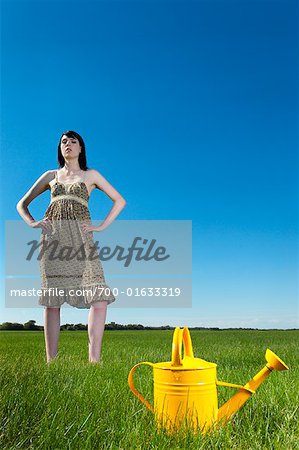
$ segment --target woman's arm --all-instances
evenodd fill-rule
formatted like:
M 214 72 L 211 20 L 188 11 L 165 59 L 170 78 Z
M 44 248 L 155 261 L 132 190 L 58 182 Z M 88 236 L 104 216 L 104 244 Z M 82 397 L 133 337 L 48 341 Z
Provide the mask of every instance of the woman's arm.
M 96 169 L 91 169 L 92 177 L 91 181 L 96 187 L 106 193 L 109 198 L 114 202 L 114 204 L 111 209 L 107 216 L 100 226 L 96 227 L 92 227 L 94 231 L 101 231 L 108 227 L 115 219 L 120 213 L 126 204 L 125 200 L 121 195 Z M 91 229 L 85 231 L 93 231 Z M 85 227 L 89 227 L 86 224 Z
M 19 201 L 16 206 L 17 211 L 27 224 L 34 227 L 35 224 L 38 224 L 42 221 L 37 221 L 33 218 L 28 209 L 28 205 L 39 195 L 48 189 L 49 189 L 49 183 L 53 178 L 53 171 L 49 170 L 42 174 L 40 177 L 32 186 L 27 192 Z

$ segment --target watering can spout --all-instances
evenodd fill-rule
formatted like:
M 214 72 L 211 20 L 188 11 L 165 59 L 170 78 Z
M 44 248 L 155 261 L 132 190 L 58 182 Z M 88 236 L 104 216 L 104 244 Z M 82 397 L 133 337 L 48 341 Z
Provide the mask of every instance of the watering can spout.
M 273 370 L 281 371 L 289 369 L 287 365 L 273 352 L 269 349 L 267 349 L 265 354 L 265 358 L 267 363 L 245 386 L 241 387 L 239 391 L 218 410 L 218 415 L 217 420 L 227 422 L 242 406 L 251 396 L 262 383 L 269 375 Z M 217 382 L 218 385 L 227 385 L 229 384 Z

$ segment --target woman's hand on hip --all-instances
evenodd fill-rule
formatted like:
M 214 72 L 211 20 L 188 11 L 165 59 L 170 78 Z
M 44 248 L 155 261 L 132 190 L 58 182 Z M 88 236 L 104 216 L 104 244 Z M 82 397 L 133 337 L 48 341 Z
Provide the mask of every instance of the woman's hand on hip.
M 94 231 L 98 232 L 99 231 L 103 231 L 100 229 L 101 228 L 96 226 L 85 224 L 82 225 L 82 230 L 86 233 Z
M 52 227 L 51 222 L 49 219 L 45 218 L 44 219 L 30 223 L 30 227 L 35 229 L 36 228 L 41 228 L 43 233 L 44 232 L 47 233 L 52 231 Z

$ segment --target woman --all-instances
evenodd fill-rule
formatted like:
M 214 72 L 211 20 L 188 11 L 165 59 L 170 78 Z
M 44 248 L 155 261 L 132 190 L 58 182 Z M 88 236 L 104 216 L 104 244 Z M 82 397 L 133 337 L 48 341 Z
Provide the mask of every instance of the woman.
M 42 233 L 40 243 L 42 248 L 40 264 L 42 287 L 43 293 L 39 299 L 39 304 L 44 305 L 44 326 L 47 363 L 56 358 L 58 351 L 58 340 L 60 328 L 60 307 L 65 302 L 77 308 L 90 308 L 88 319 L 89 362 L 94 363 L 100 361 L 102 339 L 106 320 L 107 305 L 116 300 L 106 283 L 99 257 L 88 258 L 87 254 L 95 245 L 92 234 L 93 231 L 102 231 L 110 225 L 119 214 L 126 204 L 125 200 L 97 170 L 87 168 L 86 161 L 85 145 L 81 136 L 74 131 L 66 131 L 61 135 L 58 147 L 59 170 L 50 170 L 45 172 L 41 176 L 17 204 L 17 210 L 26 223 L 33 228 L 42 228 Z M 113 200 L 114 204 L 104 221 L 97 227 L 91 224 L 88 203 L 91 192 L 96 188 L 102 190 Z M 51 202 L 42 220 L 35 220 L 28 211 L 28 205 L 39 195 L 49 188 L 51 192 Z M 64 258 L 64 249 L 77 249 L 77 245 L 84 254 L 83 258 L 76 257 Z M 51 257 L 54 247 L 60 249 L 59 258 Z M 59 290 L 59 294 L 53 297 L 53 293 Z

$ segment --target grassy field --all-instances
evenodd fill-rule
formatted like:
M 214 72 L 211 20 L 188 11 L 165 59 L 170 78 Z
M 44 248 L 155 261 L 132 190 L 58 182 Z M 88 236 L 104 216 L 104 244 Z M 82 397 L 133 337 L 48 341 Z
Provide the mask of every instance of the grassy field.
M 178 433 L 171 437 L 157 431 L 152 413 L 137 399 L 129 389 L 127 382 L 128 373 L 134 364 L 141 361 L 170 361 L 171 355 L 172 331 L 105 331 L 103 343 L 103 366 L 89 364 L 87 359 L 88 341 L 86 331 L 61 332 L 58 359 L 47 366 L 45 356 L 43 332 L 18 332 L 0 331 L 1 357 L 1 449 L 79 449 L 260 449 L 299 449 L 298 422 L 297 412 L 299 403 L 298 384 L 299 375 L 298 364 L 298 331 L 191 331 L 195 356 L 217 363 L 218 380 L 244 384 L 265 365 L 264 354 L 267 346 L 280 356 L 291 369 L 286 372 L 273 372 L 243 407 L 226 426 L 209 435 Z M 136 386 L 152 403 L 152 369 L 143 365 L 136 373 Z M 237 391 L 221 386 L 218 391 L 220 405 Z

